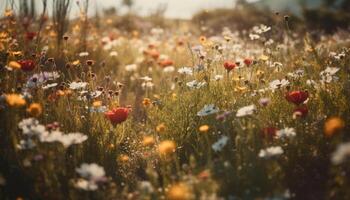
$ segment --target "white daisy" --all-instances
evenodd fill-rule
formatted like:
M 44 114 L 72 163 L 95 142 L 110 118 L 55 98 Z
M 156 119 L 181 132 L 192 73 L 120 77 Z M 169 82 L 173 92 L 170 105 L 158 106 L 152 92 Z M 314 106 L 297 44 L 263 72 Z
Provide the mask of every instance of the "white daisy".
M 118 56 L 118 53 L 115 51 L 111 51 L 109 55 L 109 56 L 114 57 Z
M 70 89 L 75 90 L 84 89 L 87 85 L 89 83 L 85 82 L 71 82 L 69 85 L 69 87 Z
M 199 89 L 207 84 L 206 82 L 199 82 L 196 80 L 192 80 L 194 81 L 187 82 L 186 85 L 191 89 Z
M 76 168 L 76 172 L 83 178 L 76 179 L 74 186 L 77 188 L 89 191 L 93 191 L 98 189 L 98 183 L 106 181 L 105 171 L 104 168 L 94 163 L 90 164 L 84 163 L 78 168 Z
M 296 136 L 296 132 L 294 128 L 290 128 L 288 127 L 277 131 L 276 133 L 276 137 L 279 138 L 291 138 Z
M 320 72 L 321 82 L 325 83 L 329 83 L 333 81 L 334 80 L 338 80 L 338 77 L 334 75 L 340 70 L 340 68 L 332 67 L 327 67 L 325 70 Z
M 337 165 L 341 164 L 346 161 L 346 159 L 350 158 L 350 142 L 346 142 L 348 143 L 339 144 L 336 150 L 332 155 L 331 160 L 333 164 Z
M 248 105 L 250 106 L 246 106 L 239 109 L 236 114 L 236 117 L 242 117 L 250 115 L 252 115 L 256 109 L 255 105 Z
M 219 140 L 212 145 L 212 149 L 216 152 L 218 152 L 222 150 L 224 146 L 226 146 L 227 143 L 229 139 L 227 136 L 222 136 Z
M 192 68 L 188 67 L 183 67 L 178 69 L 178 73 L 186 75 L 192 75 L 193 73 L 193 72 Z
M 274 147 L 269 147 L 265 149 L 260 150 L 259 155 L 260 158 L 270 158 L 278 156 L 284 153 L 283 149 L 279 146 L 272 146 Z
M 270 89 L 274 91 L 274 90 L 282 88 L 289 85 L 291 83 L 288 80 L 284 79 L 280 80 L 275 80 L 269 83 L 269 85 Z
M 125 66 L 125 70 L 130 72 L 135 71 L 137 70 L 138 66 L 135 64 L 130 64 Z
M 89 52 L 80 52 L 79 55 L 81 57 L 85 57 L 89 56 Z
M 143 76 L 145 77 L 142 77 L 139 79 L 147 82 L 149 81 L 152 81 L 152 78 L 148 76 Z
M 174 66 L 168 66 L 164 68 L 163 71 L 165 73 L 170 73 L 175 71 L 175 70 Z
M 76 172 L 82 177 L 89 180 L 96 181 L 103 180 L 105 176 L 105 173 L 104 168 L 95 163 L 90 164 L 84 163 L 82 164 L 81 164 L 79 168 L 76 168 Z
M 215 81 L 218 81 L 223 79 L 223 75 L 215 75 L 214 78 Z
M 59 84 L 55 83 L 51 83 L 53 84 L 48 84 L 42 87 L 42 89 L 46 90 L 47 89 L 55 87 Z

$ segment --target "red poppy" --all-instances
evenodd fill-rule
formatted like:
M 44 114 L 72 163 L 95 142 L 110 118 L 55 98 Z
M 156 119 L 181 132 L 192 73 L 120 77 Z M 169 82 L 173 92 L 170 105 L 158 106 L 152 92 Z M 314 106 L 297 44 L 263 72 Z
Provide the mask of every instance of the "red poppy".
M 115 125 L 119 124 L 123 122 L 127 119 L 129 113 L 129 109 L 128 108 L 120 107 L 119 108 L 115 108 L 111 110 L 106 112 L 105 114 L 106 118 L 108 118 L 114 126 Z
M 19 61 L 20 66 L 21 64 L 21 69 L 24 71 L 28 72 L 33 70 L 35 67 L 36 66 L 34 61 L 32 60 L 23 60 Z
M 174 62 L 172 60 L 168 59 L 165 59 L 161 61 L 160 60 L 159 64 L 161 67 L 165 67 L 174 65 Z
M 228 71 L 229 71 L 233 70 L 236 66 L 236 64 L 234 62 L 230 61 L 225 61 L 224 64 L 224 68 Z
M 294 105 L 299 105 L 306 101 L 309 95 L 308 96 L 308 92 L 300 91 L 291 91 L 286 94 L 286 99 L 290 102 L 296 104 Z
M 26 39 L 29 41 L 33 40 L 36 36 L 38 34 L 35 32 L 26 32 Z
M 294 119 L 298 117 L 303 118 L 307 116 L 308 112 L 308 108 L 305 106 L 301 106 L 303 107 L 298 107 L 295 109 L 294 109 L 293 113 L 293 117 Z
M 276 135 L 277 129 L 274 127 L 265 127 L 267 128 L 262 128 L 264 129 L 260 132 L 262 132 L 262 136 L 265 138 L 271 139 Z
M 250 66 L 253 62 L 253 60 L 249 58 L 246 58 L 246 60 L 245 58 L 243 62 L 248 66 Z

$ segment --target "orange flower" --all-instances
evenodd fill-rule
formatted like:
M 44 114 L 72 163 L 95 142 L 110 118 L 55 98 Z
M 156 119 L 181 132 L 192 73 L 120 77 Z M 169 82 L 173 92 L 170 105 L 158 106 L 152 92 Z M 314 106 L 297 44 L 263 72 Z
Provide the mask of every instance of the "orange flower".
M 40 104 L 38 103 L 34 103 L 30 104 L 29 108 L 27 108 L 27 111 L 31 116 L 36 117 L 40 116 L 42 112 L 42 108 Z
M 174 62 L 172 60 L 168 59 L 165 59 L 159 62 L 159 64 L 160 66 L 165 68 L 166 67 L 174 65 Z
M 174 153 L 176 149 L 176 145 L 175 142 L 174 142 L 170 140 L 165 140 L 160 143 L 158 147 L 158 151 L 161 156 L 168 156 Z
M 170 187 L 167 193 L 167 199 L 172 200 L 187 200 L 191 199 L 191 193 L 190 189 L 186 184 L 182 183 L 178 183 Z
M 337 117 L 332 117 L 328 119 L 327 119 L 324 125 L 324 132 L 327 137 L 333 136 L 335 134 L 339 132 L 345 127 L 345 123 L 344 122 L 341 118 Z
M 94 101 L 92 104 L 92 106 L 96 108 L 97 107 L 103 106 L 102 105 L 102 101 Z
M 204 133 L 208 132 L 208 131 L 210 127 L 207 125 L 203 125 L 199 127 L 199 131 Z
M 150 146 L 154 145 L 155 141 L 153 137 L 151 136 L 144 136 L 143 138 L 142 145 L 145 146 Z
M 130 160 L 129 156 L 123 154 L 119 156 L 118 159 L 120 162 L 125 163 L 129 161 Z
M 151 105 L 152 102 L 151 101 L 149 98 L 144 98 L 142 102 L 142 103 L 145 107 L 149 107 L 147 106 Z
M 199 40 L 201 43 L 205 43 L 207 40 L 208 39 L 204 36 L 200 36 L 199 39 Z
M 197 177 L 200 179 L 205 180 L 209 178 L 210 178 L 211 175 L 209 170 L 204 170 L 198 174 Z
M 156 127 L 156 131 L 160 133 L 161 133 L 165 132 L 166 128 L 165 124 L 163 123 L 160 124 Z
M 6 98 L 6 102 L 10 105 L 8 106 L 15 107 L 21 107 L 25 105 L 26 103 L 25 99 L 20 95 L 16 94 L 8 94 L 4 97 Z
M 10 68 L 15 69 L 21 69 L 21 64 L 15 61 L 10 61 L 8 65 Z

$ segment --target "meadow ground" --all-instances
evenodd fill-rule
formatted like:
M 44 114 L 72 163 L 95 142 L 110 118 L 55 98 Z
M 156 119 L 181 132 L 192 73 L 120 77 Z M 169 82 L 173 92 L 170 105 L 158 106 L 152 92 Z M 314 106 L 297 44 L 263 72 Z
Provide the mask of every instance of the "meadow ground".
M 189 21 L 165 28 L 152 27 L 143 31 L 121 31 L 113 26 L 113 19 L 104 19 L 98 22 L 83 15 L 80 19 L 70 21 L 69 27 L 61 18 L 56 17 L 53 22 L 45 16 L 33 20 L 18 17 L 12 10 L 7 10 L 0 22 L 0 120 L 0 199 L 168 199 L 172 200 L 209 199 L 350 199 L 350 137 L 349 132 L 350 110 L 350 43 L 349 32 L 340 30 L 332 34 L 311 34 L 291 30 L 288 25 L 288 17 L 279 16 L 280 20 L 277 24 L 257 24 L 244 31 L 237 31 L 227 28 L 208 34 L 205 28 L 193 30 Z

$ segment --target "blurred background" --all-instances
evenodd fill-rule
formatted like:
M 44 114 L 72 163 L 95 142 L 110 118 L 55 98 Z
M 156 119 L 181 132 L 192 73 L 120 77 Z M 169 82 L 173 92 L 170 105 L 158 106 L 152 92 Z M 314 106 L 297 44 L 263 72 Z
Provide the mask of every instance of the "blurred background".
M 283 16 L 287 15 L 293 19 L 290 25 L 297 29 L 321 30 L 327 33 L 331 33 L 341 28 L 345 29 L 349 27 L 350 17 L 350 0 L 61 0 L 70 2 L 69 17 L 72 19 L 79 17 L 81 13 L 81 4 L 89 4 L 87 11 L 89 17 L 101 16 L 120 17 L 114 25 L 118 25 L 119 28 L 134 29 L 144 28 L 138 23 L 146 19 L 148 22 L 153 19 L 157 26 L 163 26 L 169 23 L 169 21 L 165 22 L 162 19 L 190 20 L 198 25 L 205 25 L 210 27 L 214 30 L 221 30 L 223 26 L 227 26 L 241 30 L 258 23 L 273 23 L 276 19 L 273 15 L 277 13 Z M 25 15 L 32 15 L 42 10 L 42 2 L 47 1 L 47 16 L 51 13 L 55 0 L 1 0 L 0 4 L 0 8 L 3 13 L 7 7 L 13 7 L 21 12 Z M 127 19 L 122 17 L 127 15 Z M 132 25 L 136 22 L 138 25 Z

